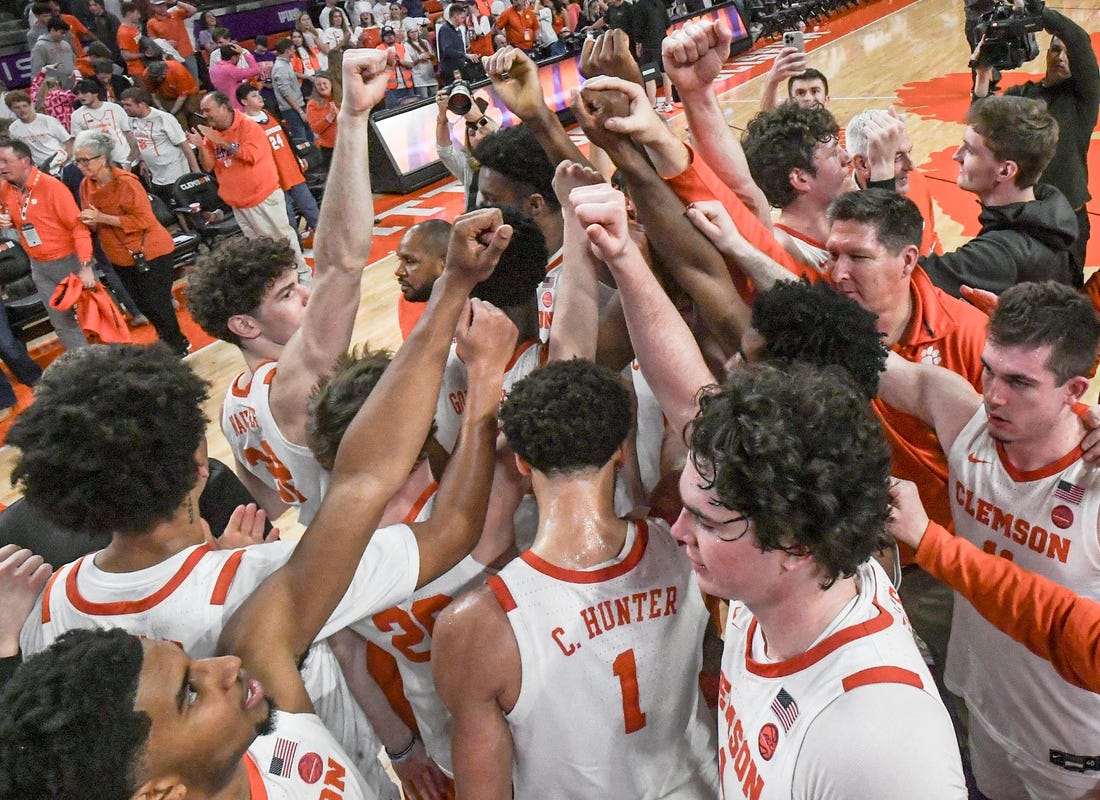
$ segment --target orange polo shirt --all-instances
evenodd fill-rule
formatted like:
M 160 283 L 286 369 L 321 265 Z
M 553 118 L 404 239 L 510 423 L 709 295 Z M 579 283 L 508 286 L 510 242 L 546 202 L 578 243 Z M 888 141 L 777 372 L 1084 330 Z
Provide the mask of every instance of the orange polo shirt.
M 892 349 L 908 361 L 940 365 L 966 378 L 977 391 L 981 391 L 981 354 L 985 345 L 988 317 L 967 302 L 951 296 L 934 286 L 925 272 L 917 267 L 911 277 L 912 315 L 909 326 Z M 933 429 L 917 418 L 894 409 L 876 398 L 872 406 L 882 423 L 891 448 L 894 475 L 915 482 L 929 517 L 945 527 L 952 529 L 950 505 L 947 487 L 947 459 Z
M 182 96 L 187 96 L 200 93 L 200 89 L 194 78 L 184 65 L 174 60 L 166 60 L 167 71 L 165 79 L 157 86 L 150 85 L 146 78 L 146 87 L 151 93 L 155 93 L 165 100 L 173 101 Z
M 100 186 L 87 177 L 80 184 L 81 204 L 86 208 L 93 206 L 103 213 L 121 218 L 122 227 L 99 225 L 97 231 L 100 244 L 111 263 L 118 266 L 133 266 L 133 253 L 143 253 L 148 261 L 171 253 L 174 248 L 172 236 L 156 219 L 147 192 L 137 177 L 116 167 L 111 168 L 115 179 L 105 186 Z
M 535 47 L 539 27 L 536 13 L 530 7 L 517 12 L 513 6 L 509 6 L 497 19 L 497 28 L 504 30 L 508 44 L 528 51 Z
M 24 192 L 8 181 L 0 182 L 0 202 L 11 217 L 17 232 L 27 223 L 33 225 L 42 244 L 30 247 L 21 233 L 20 241 L 30 258 L 35 261 L 52 261 L 75 255 L 82 263 L 92 260 L 92 243 L 90 231 L 79 219 L 79 210 L 71 192 L 61 181 L 32 167 Z
M 258 205 L 280 187 L 278 174 L 270 144 L 261 126 L 239 111 L 234 111 L 234 119 L 229 129 L 215 133 L 229 144 L 239 144 L 237 152 L 228 152 L 216 147 L 209 139 L 204 140 L 204 147 L 214 158 L 214 173 L 219 186 L 219 196 L 232 208 L 250 208 Z

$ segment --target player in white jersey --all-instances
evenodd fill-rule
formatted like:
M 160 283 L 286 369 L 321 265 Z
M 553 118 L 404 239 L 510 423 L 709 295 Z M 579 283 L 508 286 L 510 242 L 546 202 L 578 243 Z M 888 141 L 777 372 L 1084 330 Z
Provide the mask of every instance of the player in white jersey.
M 494 212 L 478 212 L 458 218 L 446 268 L 426 312 L 350 428 L 338 454 L 328 494 L 316 520 L 291 555 L 236 611 L 223 631 L 217 649 L 235 655 L 193 660 L 173 643 L 139 639 L 114 632 L 71 632 L 19 670 L 0 697 L 0 792 L 6 797 L 84 797 L 92 786 L 97 797 L 260 797 L 262 785 L 279 785 L 264 775 L 280 776 L 287 798 L 367 797 L 329 733 L 313 723 L 311 703 L 298 672 L 298 662 L 348 588 L 390 497 L 403 484 L 426 438 L 447 349 L 471 287 L 489 273 L 510 232 Z M 120 493 L 128 475 L 92 475 L 109 486 L 83 479 L 84 491 L 113 490 L 101 508 L 61 495 L 50 511 L 80 529 L 95 527 L 105 514 L 118 516 L 114 531 L 182 530 L 193 524 L 189 490 L 195 479 L 193 452 L 203 427 L 194 386 L 185 400 L 165 386 L 159 405 L 147 396 L 159 386 L 151 380 L 132 402 L 164 415 L 155 429 L 162 435 L 155 474 L 164 477 L 157 485 Z M 496 330 L 484 307 L 475 306 L 466 321 L 476 366 L 463 435 L 477 441 L 476 456 L 464 465 L 474 479 L 489 468 L 506 351 L 494 342 Z M 53 399 L 72 415 L 87 404 L 89 380 L 111 385 L 111 371 L 104 362 L 146 357 L 129 355 L 131 347 L 88 348 L 90 355 L 62 360 L 40 399 L 39 425 Z M 385 90 L 385 59 L 372 51 L 348 51 L 344 76 L 352 82 L 351 103 L 375 103 Z M 133 434 L 122 407 L 118 426 L 100 424 L 84 448 L 78 470 L 99 463 L 92 454 L 119 461 L 119 444 Z M 49 479 L 46 454 L 25 450 L 19 469 L 29 497 L 71 475 Z M 444 555 L 424 541 L 419 549 L 421 576 L 440 573 Z M 65 437 L 44 441 L 27 427 L 18 441 L 58 453 Z M 278 738 L 250 759 L 243 758 L 258 735 L 271 732 Z M 271 698 L 295 718 L 292 729 L 279 730 Z M 405 412 L 401 426 L 378 423 L 395 407 Z
M 516 796 L 531 798 L 712 798 L 717 790 L 712 732 L 699 704 L 698 680 L 706 614 L 688 568 L 660 523 L 633 523 L 616 517 L 613 506 L 614 479 L 632 423 L 629 395 L 613 374 L 584 360 L 553 362 L 517 384 L 502 409 L 502 428 L 523 472 L 530 473 L 539 508 L 539 525 L 534 546 L 484 587 L 458 600 L 440 615 L 434 638 L 433 669 L 439 693 L 454 716 L 453 756 L 458 795 L 488 799 Z
M 293 252 L 285 242 L 266 238 L 227 240 L 201 259 L 189 275 L 188 309 L 199 324 L 210 335 L 239 346 L 247 367 L 227 390 L 227 403 L 235 409 L 223 416 L 223 431 L 233 451 L 241 480 L 273 520 L 290 505 L 302 506 L 313 499 L 300 490 L 290 463 L 298 460 L 283 443 L 304 447 L 308 396 L 320 376 L 330 371 L 337 356 L 348 350 L 359 302 L 361 271 L 369 256 L 374 226 L 367 149 L 367 113 L 341 106 L 342 120 L 346 120 L 335 148 L 314 250 L 315 268 L 311 287 L 299 285 Z M 255 403 L 236 404 L 236 392 L 262 391 L 274 428 L 258 429 Z M 253 374 L 269 360 L 279 364 L 270 381 L 254 385 Z M 259 448 L 245 440 L 256 435 L 262 440 Z M 313 480 L 302 476 L 303 485 Z
M 628 237 L 624 201 L 594 196 L 576 209 L 595 251 L 616 277 L 630 334 L 641 367 L 673 430 L 688 430 L 689 459 L 679 482 L 684 508 L 672 531 L 691 558 L 700 587 L 709 594 L 731 599 L 719 702 L 719 764 L 724 797 L 775 798 L 832 797 L 965 798 L 960 759 L 948 716 L 933 688 L 895 601 L 875 603 L 886 591 L 882 573 L 867 561 L 883 543 L 888 504 L 889 455 L 882 433 L 871 416 L 863 370 L 854 371 L 860 384 L 837 370 L 792 363 L 781 371 L 774 367 L 736 367 L 718 389 L 688 328 Z M 873 320 L 862 321 L 872 347 L 851 340 L 836 358 L 882 364 Z M 794 683 L 816 687 L 800 699 Z M 830 674 L 836 677 L 831 686 L 816 684 Z M 853 715 L 864 724 L 847 726 Z
M 1085 431 L 1081 400 L 1100 341 L 1100 322 L 1088 301 L 1069 288 L 1048 283 L 1016 285 L 1003 293 L 990 320 L 988 340 L 983 357 L 983 397 L 948 370 L 890 361 L 882 399 L 933 424 L 950 463 L 949 488 L 956 533 L 987 551 L 1004 556 L 1091 599 L 1100 599 L 1100 545 L 1097 540 L 1100 508 L 1095 471 L 1082 462 L 1080 444 Z M 946 669 L 947 686 L 963 696 L 970 710 L 970 749 L 977 786 L 986 796 L 1011 799 L 1094 796 L 1100 789 L 1100 698 L 1066 683 L 1047 662 L 1036 657 L 980 617 L 972 606 L 957 596 Z

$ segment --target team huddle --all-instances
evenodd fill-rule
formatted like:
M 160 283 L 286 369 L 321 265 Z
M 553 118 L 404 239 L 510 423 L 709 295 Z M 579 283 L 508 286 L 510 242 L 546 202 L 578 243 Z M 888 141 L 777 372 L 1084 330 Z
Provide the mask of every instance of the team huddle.
M 825 87 L 762 111 L 739 142 L 724 123 L 713 88 L 731 41 L 724 22 L 690 22 L 663 42 L 664 68 L 690 116 L 692 146 L 672 134 L 652 106 L 620 30 L 586 46 L 582 66 L 593 74 L 573 102 L 578 123 L 622 181 L 617 189 L 574 144 L 543 101 L 534 61 L 506 47 L 485 62 L 496 92 L 523 122 L 479 141 L 467 213 L 411 227 L 397 249 L 400 289 L 419 316 L 395 354 L 351 345 L 373 233 L 367 115 L 385 97 L 390 71 L 384 50 L 345 51 L 338 133 L 316 234 L 311 284 L 302 283 L 298 242 L 263 236 L 219 242 L 188 274 L 187 307 L 204 331 L 239 348 L 247 368 L 226 387 L 210 387 L 167 346 L 83 346 L 49 366 L 7 438 L 20 452 L 12 477 L 46 520 L 102 544 L 52 573 L 25 549 L 0 547 L 0 655 L 7 658 L 0 698 L 0 798 L 502 798 L 733 798 L 967 798 L 962 750 L 980 793 L 990 798 L 1081 798 L 1099 793 L 1100 669 L 1081 668 L 1090 641 L 1074 626 L 1100 597 L 1100 481 L 1094 468 L 1100 416 L 1081 403 L 1100 348 L 1100 318 L 1077 278 L 1069 240 L 1042 238 L 1021 221 L 1030 213 L 1073 218 L 1068 200 L 1039 180 L 1056 150 L 1059 126 L 1041 102 L 1012 96 L 976 100 L 958 156 L 961 186 L 983 200 L 983 232 L 954 253 L 942 252 L 901 119 L 888 112 L 862 114 L 841 145 Z M 203 506 L 210 476 L 202 406 L 211 390 L 226 392 L 220 421 L 243 486 L 255 501 L 212 534 Z M 299 542 L 278 541 L 265 523 L 293 506 L 306 529 Z M 1087 603 L 1053 619 L 1056 603 Z

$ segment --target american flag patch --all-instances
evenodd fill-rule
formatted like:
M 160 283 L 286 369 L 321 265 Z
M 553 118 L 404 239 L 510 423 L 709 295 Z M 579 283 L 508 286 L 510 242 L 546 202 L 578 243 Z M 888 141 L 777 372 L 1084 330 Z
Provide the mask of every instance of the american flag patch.
M 299 743 L 278 737 L 269 767 L 268 773 L 286 778 L 291 777 L 292 763 Z
M 786 690 L 781 688 L 771 705 L 771 709 L 782 724 L 785 732 L 788 732 L 798 717 L 799 711 L 797 704 L 792 696 L 787 693 Z
M 1084 488 L 1064 480 L 1060 480 L 1054 492 L 1056 497 L 1071 503 L 1078 504 L 1083 500 L 1084 492 Z

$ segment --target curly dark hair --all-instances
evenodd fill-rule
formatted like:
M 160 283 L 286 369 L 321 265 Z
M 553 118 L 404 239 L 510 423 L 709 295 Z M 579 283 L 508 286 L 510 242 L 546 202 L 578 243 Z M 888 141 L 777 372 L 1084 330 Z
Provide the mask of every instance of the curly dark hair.
M 1071 287 L 1052 281 L 1038 283 L 1024 283 L 1015 285 L 1002 293 L 989 322 L 988 339 L 1002 346 L 1052 347 L 1047 365 L 1059 386 L 1074 377 L 1090 375 L 1100 343 L 1100 319 L 1090 300 Z
M 816 176 L 813 158 L 815 146 L 838 137 L 840 127 L 830 112 L 822 107 L 802 108 L 792 103 L 784 103 L 772 111 L 760 112 L 748 124 L 742 137 L 742 144 L 752 177 L 773 207 L 784 208 L 799 197 L 790 182 L 791 169 L 799 168 Z
M 207 420 L 201 407 L 207 396 L 207 385 L 163 343 L 148 346 L 100 345 L 71 351 L 50 365 L 35 388 L 35 401 L 14 423 L 6 441 L 21 450 L 12 472 L 12 483 L 19 483 L 27 500 L 57 525 L 85 534 L 142 533 L 172 516 L 198 478 L 194 455 L 204 436 Z
M 770 289 L 758 295 L 752 309 L 751 326 L 764 338 L 761 359 L 775 365 L 795 361 L 822 367 L 832 365 L 844 368 L 854 385 L 868 402 L 878 394 L 879 375 L 885 367 L 887 353 L 882 342 L 882 335 L 876 328 L 877 316 L 822 281 L 817 283 L 787 281 L 777 283 Z
M 889 541 L 885 531 L 889 505 L 890 454 L 879 423 L 873 417 L 866 399 L 858 393 L 842 370 L 792 363 L 780 368 L 769 365 L 750 365 L 733 370 L 724 385 L 701 391 L 699 412 L 689 427 L 687 437 L 693 464 L 723 504 L 753 520 L 761 549 L 805 553 L 813 557 L 825 575 L 822 587 L 829 588 L 838 578 L 852 576 L 859 565 Z
M 555 209 L 560 207 L 552 185 L 555 169 L 535 137 L 523 123 L 501 129 L 483 139 L 477 146 L 474 155 L 481 166 L 494 170 L 520 186 L 520 190 L 524 195 L 539 194 L 548 206 Z
M 392 353 L 385 350 L 358 349 L 350 354 L 343 354 L 337 358 L 332 373 L 318 381 L 311 394 L 308 407 L 307 442 L 318 463 L 328 471 L 333 468 L 338 448 L 344 433 L 359 409 L 373 390 L 392 359 Z
M 528 305 L 535 303 L 535 291 L 545 276 L 549 255 L 544 234 L 532 218 L 518 210 L 507 206 L 500 206 L 504 223 L 512 226 L 513 233 L 508 245 L 501 255 L 496 267 L 491 275 L 472 289 L 469 296 L 487 301 L 500 308 Z
M 150 730 L 150 718 L 133 707 L 144 658 L 140 639 L 118 628 L 109 630 L 72 630 L 62 635 L 52 646 L 24 662 L 0 694 L 0 797 L 26 800 L 65 799 L 94 796 L 103 800 L 124 800 L 133 794 L 139 760 Z
M 241 343 L 239 337 L 229 329 L 228 322 L 234 315 L 254 313 L 277 279 L 288 271 L 296 269 L 294 252 L 288 242 L 267 237 L 247 238 L 237 237 L 217 243 L 214 249 L 199 259 L 189 274 L 186 295 L 188 310 L 197 323 L 209 335 L 237 345 Z
M 629 433 L 633 420 L 630 394 L 614 373 L 589 361 L 575 359 L 553 362 L 536 370 L 514 385 L 501 410 L 501 427 L 512 449 L 538 471 L 548 476 L 600 468 L 608 462 Z

